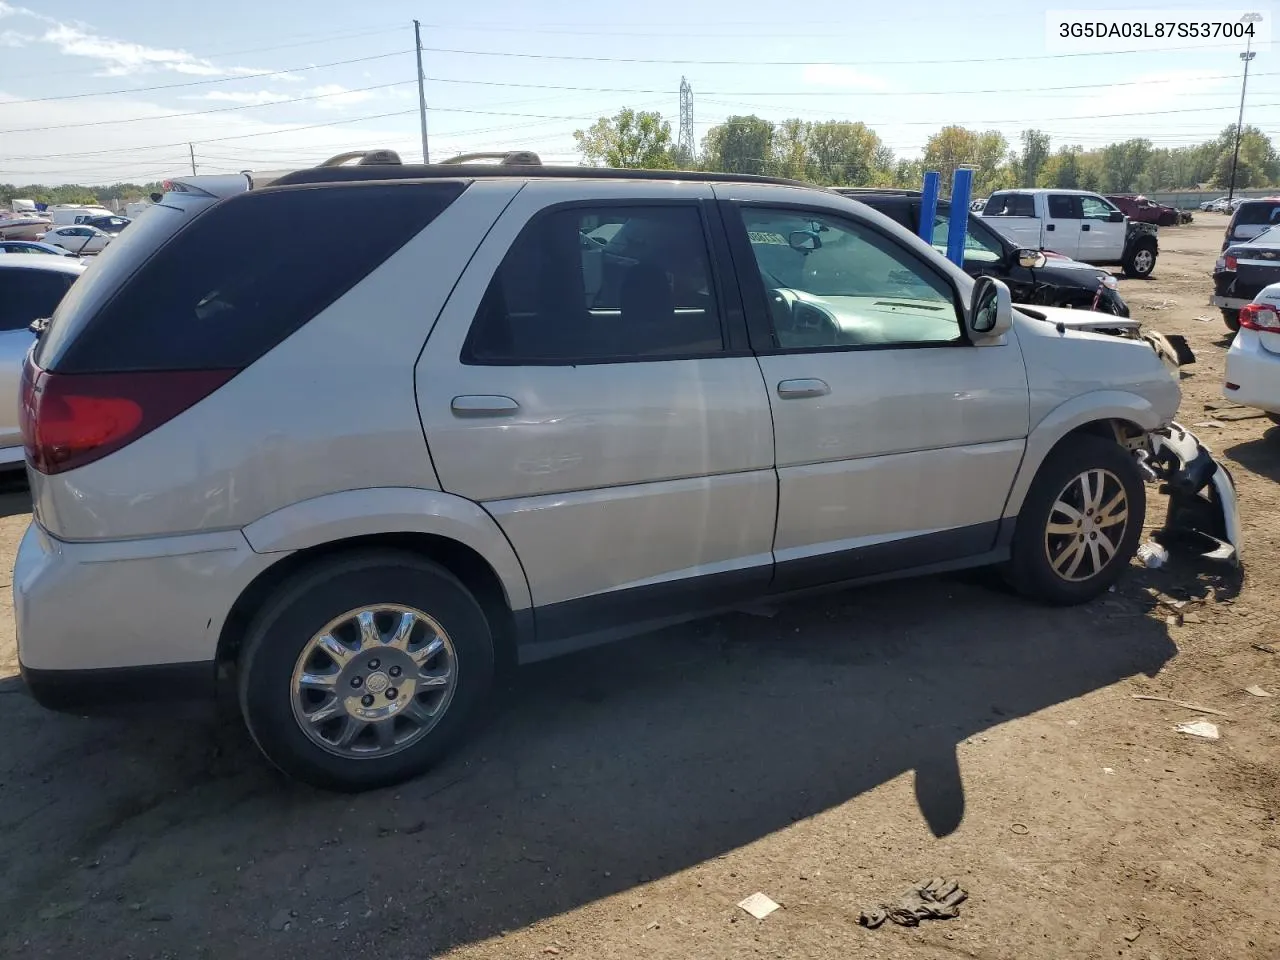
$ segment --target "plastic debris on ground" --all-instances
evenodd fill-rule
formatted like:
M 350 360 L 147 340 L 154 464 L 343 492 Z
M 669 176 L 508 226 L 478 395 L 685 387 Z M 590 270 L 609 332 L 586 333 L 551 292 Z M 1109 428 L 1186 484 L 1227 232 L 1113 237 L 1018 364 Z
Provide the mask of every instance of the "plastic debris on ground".
M 1165 547 L 1153 541 L 1148 541 L 1139 547 L 1137 554 L 1144 566 L 1150 569 L 1159 569 L 1165 565 L 1169 558 L 1169 552 Z
M 756 892 L 738 903 L 739 907 L 761 921 L 780 908 L 780 905 L 761 892 Z
M 1264 698 L 1269 698 L 1275 695 L 1256 685 L 1245 687 L 1245 692 L 1255 697 Z
M 1180 724 L 1174 729 L 1178 732 L 1204 739 L 1216 741 L 1220 739 L 1219 729 L 1217 725 L 1207 721 L 1195 721 Z
M 902 926 L 916 926 L 926 919 L 949 919 L 959 916 L 959 906 L 969 896 L 956 879 L 933 878 L 918 883 L 909 890 L 897 904 L 882 904 L 869 910 L 862 911 L 858 919 L 859 924 L 870 929 L 878 928 L 887 920 Z

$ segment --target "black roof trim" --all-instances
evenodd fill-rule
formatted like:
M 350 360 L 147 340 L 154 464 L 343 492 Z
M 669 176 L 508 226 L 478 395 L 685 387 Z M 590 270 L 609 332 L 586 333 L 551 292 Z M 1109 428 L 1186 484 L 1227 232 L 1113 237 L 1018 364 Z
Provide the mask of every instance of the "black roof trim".
M 879 187 L 852 187 L 838 186 L 829 188 L 836 192 L 850 197 L 867 196 L 884 196 L 917 198 L 922 196 L 922 192 L 914 189 Z
M 669 170 L 619 169 L 601 167 L 488 164 L 448 164 L 412 165 L 380 164 L 307 168 L 290 173 L 271 182 L 271 187 L 302 184 L 344 183 L 375 180 L 465 179 L 492 178 L 656 180 L 677 180 L 703 182 L 760 183 L 825 189 L 814 184 L 792 179 L 740 174 Z

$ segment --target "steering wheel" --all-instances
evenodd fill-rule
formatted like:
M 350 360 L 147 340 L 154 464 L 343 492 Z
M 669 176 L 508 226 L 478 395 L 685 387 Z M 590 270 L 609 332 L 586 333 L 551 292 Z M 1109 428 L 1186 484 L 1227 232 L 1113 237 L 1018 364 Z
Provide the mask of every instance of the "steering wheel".
M 843 342 L 843 332 L 833 317 L 820 307 L 802 299 L 793 290 L 783 287 L 774 287 L 768 291 L 775 330 L 781 346 L 798 346 L 831 345 Z

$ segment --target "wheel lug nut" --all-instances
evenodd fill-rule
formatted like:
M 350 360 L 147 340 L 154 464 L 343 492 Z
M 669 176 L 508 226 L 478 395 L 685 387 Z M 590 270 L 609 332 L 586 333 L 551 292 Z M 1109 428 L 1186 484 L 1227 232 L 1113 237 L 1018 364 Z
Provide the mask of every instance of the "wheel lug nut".
M 394 677 L 398 677 L 402 674 L 401 668 L 397 666 L 392 666 L 389 671 L 389 675 L 394 678 Z
M 367 694 L 361 698 L 361 702 L 363 706 L 368 707 L 372 706 L 374 702 L 374 696 Z
M 377 658 L 369 660 L 368 665 L 369 669 L 376 670 L 380 666 L 380 662 Z
M 398 696 L 398 692 L 396 688 L 392 687 L 386 690 L 385 696 L 389 700 L 394 700 Z
M 360 688 L 363 684 L 363 678 L 359 676 L 355 676 L 350 680 L 350 685 L 354 688 Z

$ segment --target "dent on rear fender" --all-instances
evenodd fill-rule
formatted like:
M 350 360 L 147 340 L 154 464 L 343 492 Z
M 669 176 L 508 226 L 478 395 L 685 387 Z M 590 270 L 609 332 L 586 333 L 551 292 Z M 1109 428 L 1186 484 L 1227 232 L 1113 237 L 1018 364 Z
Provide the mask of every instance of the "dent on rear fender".
M 1120 420 L 1134 424 L 1144 431 L 1156 430 L 1165 420 L 1150 401 L 1138 395 L 1120 391 L 1098 391 L 1073 398 L 1053 409 L 1032 428 L 1028 437 L 1024 456 L 1006 502 L 1003 516 L 1012 517 L 1019 512 L 1030 485 L 1044 460 L 1059 441 L 1073 431 L 1087 424 L 1101 421 Z
M 358 537 L 382 534 L 417 533 L 438 536 L 461 543 L 478 553 L 494 570 L 502 584 L 511 610 L 526 609 L 532 604 L 525 574 L 512 546 L 491 516 L 479 504 L 447 493 L 415 488 L 368 488 L 324 495 L 284 507 L 246 526 L 243 532 L 253 550 L 260 553 L 291 552 Z

